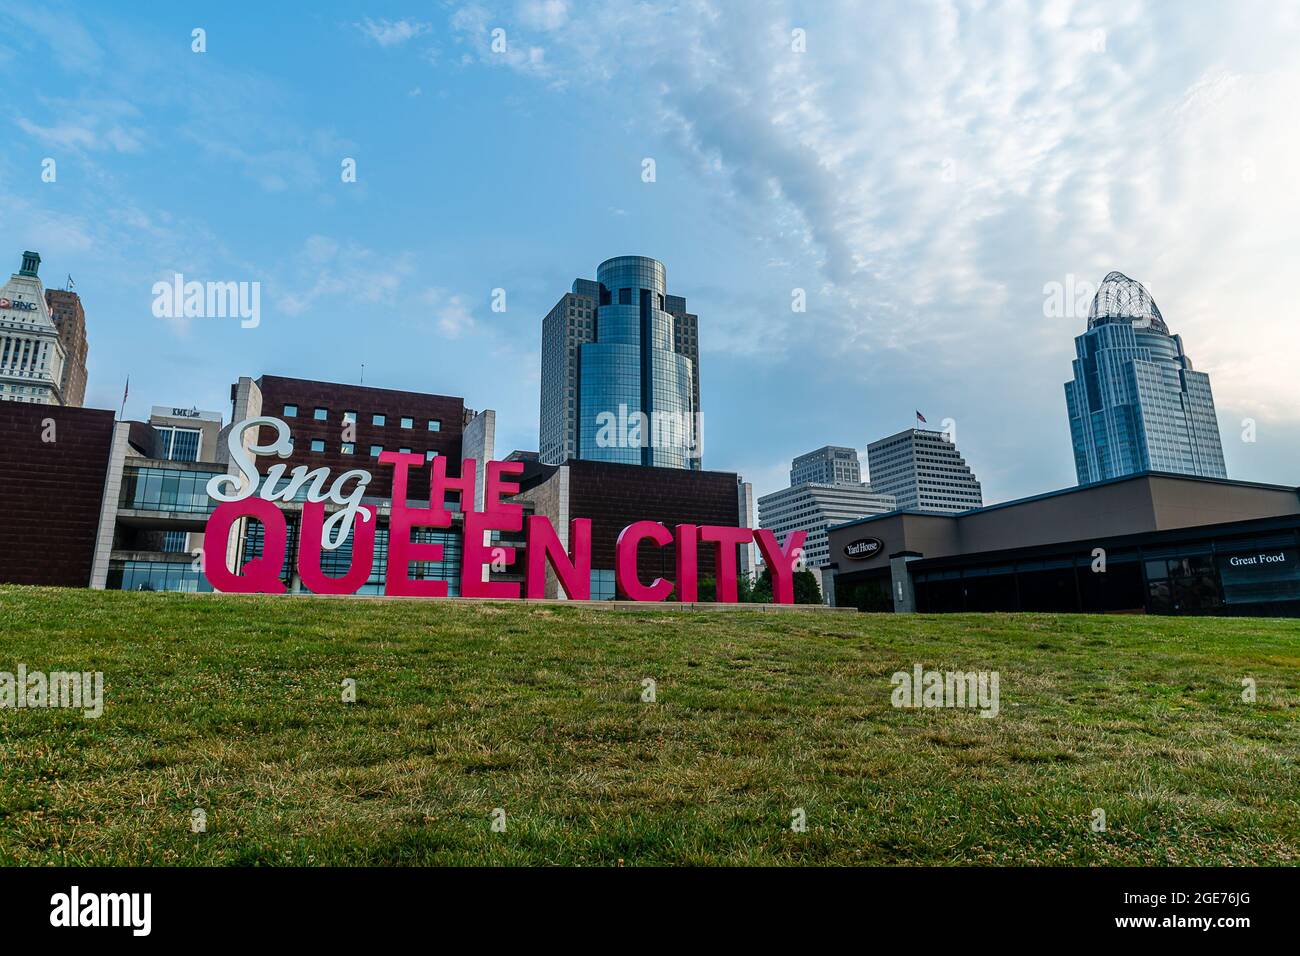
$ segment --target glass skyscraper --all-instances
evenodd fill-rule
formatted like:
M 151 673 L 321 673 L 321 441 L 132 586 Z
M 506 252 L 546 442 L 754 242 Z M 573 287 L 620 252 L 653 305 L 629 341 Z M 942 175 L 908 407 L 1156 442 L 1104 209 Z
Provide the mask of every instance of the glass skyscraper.
M 1171 334 L 1156 304 L 1142 284 L 1118 272 L 1108 273 L 1093 300 L 1085 333 L 1075 339 L 1077 357 L 1073 362 L 1074 381 L 1064 383 L 1078 480 L 1084 484 L 1144 471 L 1155 471 L 1220 478 L 1227 475 L 1208 375 L 1194 371 L 1179 336 Z
M 579 279 L 543 320 L 539 458 L 545 464 L 562 464 L 570 458 L 699 470 L 701 443 L 699 421 L 698 316 L 687 312 L 685 298 L 667 295 L 665 267 L 657 259 L 624 255 L 599 264 L 596 281 Z

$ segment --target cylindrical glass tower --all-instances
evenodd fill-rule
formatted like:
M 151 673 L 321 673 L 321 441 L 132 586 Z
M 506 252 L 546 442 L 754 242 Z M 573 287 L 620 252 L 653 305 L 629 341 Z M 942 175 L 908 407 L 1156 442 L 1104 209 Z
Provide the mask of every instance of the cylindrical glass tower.
M 666 310 L 666 274 L 663 264 L 648 257 L 628 256 L 607 259 L 596 270 L 600 291 L 594 340 L 580 346 L 579 402 L 580 416 L 578 457 L 585 459 L 680 468 L 694 468 L 696 416 L 692 398 L 693 362 L 675 350 L 674 315 Z

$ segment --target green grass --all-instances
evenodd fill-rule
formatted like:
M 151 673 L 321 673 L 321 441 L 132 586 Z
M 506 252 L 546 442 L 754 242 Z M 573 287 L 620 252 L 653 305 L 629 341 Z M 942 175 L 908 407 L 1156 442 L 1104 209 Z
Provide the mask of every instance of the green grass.
M 1300 621 L 1053 615 L 919 616 L 613 611 L 500 604 L 186 596 L 0 587 L 0 670 L 99 670 L 105 674 L 105 711 L 99 721 L 61 710 L 0 710 L 0 862 L 11 864 L 835 864 L 1296 864 L 1300 851 Z M 916 664 L 946 670 L 997 670 L 1001 679 L 1001 714 L 993 720 L 957 709 L 903 710 L 890 706 L 890 674 Z M 341 703 L 340 680 L 357 680 L 359 702 Z M 190 810 L 208 812 L 208 832 L 190 833 Z M 657 703 L 641 702 L 641 680 L 657 680 Z M 1242 677 L 1257 680 L 1258 701 L 1241 701 Z M 1107 832 L 1090 831 L 1092 808 L 1106 810 Z M 795 807 L 807 813 L 807 833 L 789 828 Z M 491 832 L 490 813 L 506 810 L 506 832 Z

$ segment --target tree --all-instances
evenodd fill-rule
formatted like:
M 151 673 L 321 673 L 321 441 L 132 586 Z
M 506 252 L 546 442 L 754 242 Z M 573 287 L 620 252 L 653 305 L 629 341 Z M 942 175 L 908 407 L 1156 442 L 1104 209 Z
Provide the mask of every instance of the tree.
M 822 604 L 822 598 L 816 577 L 811 571 L 801 570 L 794 573 L 793 580 L 794 604 Z M 771 603 L 774 601 L 770 570 L 765 566 L 753 584 L 750 600 L 756 603 Z
M 815 574 L 808 570 L 800 570 L 795 572 L 793 580 L 794 600 L 795 604 L 822 604 L 823 600 L 819 585 Z

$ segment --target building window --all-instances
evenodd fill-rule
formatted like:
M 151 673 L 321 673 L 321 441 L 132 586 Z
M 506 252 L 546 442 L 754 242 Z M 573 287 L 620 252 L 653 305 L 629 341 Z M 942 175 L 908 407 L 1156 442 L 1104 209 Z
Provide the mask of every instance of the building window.
M 169 553 L 181 553 L 187 551 L 187 545 L 188 533 L 183 531 L 166 531 L 163 536 L 162 551 Z
M 377 459 L 383 450 L 381 445 L 371 445 L 370 448 L 370 456 Z
M 428 421 L 428 430 L 434 432 L 440 431 L 441 424 L 439 420 L 434 420 L 432 419 Z
M 357 411 L 344 411 L 342 420 L 344 424 L 356 424 L 357 420 Z
M 312 452 L 324 452 L 325 448 L 325 441 L 318 439 L 311 440 L 310 448 Z
M 400 420 L 400 427 L 404 429 L 409 429 L 413 428 L 413 418 L 409 417 L 402 417 Z
M 347 455 L 353 455 L 355 452 L 355 444 L 350 442 L 344 442 L 341 446 L 341 453 Z
M 106 587 L 111 590 L 208 592 L 214 590 L 203 573 L 194 567 L 192 562 L 127 561 L 110 563 Z
M 134 510 L 200 513 L 211 512 L 217 503 L 207 495 L 206 487 L 208 480 L 222 473 L 209 471 L 184 471 L 147 467 L 136 468 L 128 466 L 124 470 L 118 507 Z
M 609 570 L 591 569 L 590 578 L 591 585 L 590 592 L 590 600 L 613 600 L 616 595 L 615 571 Z
M 294 404 L 287 404 L 283 406 L 282 413 L 284 417 L 297 417 L 298 413 L 298 406 Z
M 372 424 L 376 426 L 384 426 L 386 423 L 386 416 L 383 414 L 372 414 Z
M 412 452 L 411 448 L 405 447 L 400 449 L 400 454 L 411 454 Z
M 314 420 L 323 421 L 327 420 L 327 416 L 328 412 L 327 409 L 318 407 L 314 411 Z
M 438 455 L 438 451 L 434 450 L 427 450 L 425 456 L 426 462 L 431 461 Z
M 201 434 L 198 430 L 172 427 L 155 427 L 160 439 L 159 459 L 164 460 L 189 461 L 193 462 L 199 460 Z
M 631 288 L 623 288 L 619 290 L 619 305 L 628 305 L 632 304 L 631 295 Z

